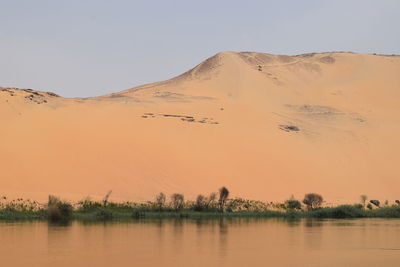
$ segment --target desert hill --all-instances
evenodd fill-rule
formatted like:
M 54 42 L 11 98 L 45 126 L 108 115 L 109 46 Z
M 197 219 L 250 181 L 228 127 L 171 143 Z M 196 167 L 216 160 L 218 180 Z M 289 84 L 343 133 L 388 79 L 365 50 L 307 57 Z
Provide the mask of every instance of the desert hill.
M 317 53 L 289 56 L 247 52 L 221 52 L 185 73 L 170 80 L 154 83 L 99 97 L 87 98 L 64 98 L 51 93 L 28 89 L 0 88 L 0 176 L 0 195 L 27 197 L 44 200 L 49 193 L 76 200 L 91 196 L 98 199 L 109 190 L 113 190 L 112 197 L 116 200 L 152 200 L 159 191 L 167 193 L 182 192 L 188 198 L 194 198 L 196 194 L 214 191 L 224 184 L 230 189 L 233 196 L 272 201 L 284 200 L 292 195 L 299 198 L 309 192 L 320 192 L 328 202 L 357 201 L 360 194 L 367 194 L 370 198 L 394 200 L 399 199 L 400 173 L 398 152 L 400 147 L 400 57 L 349 53 Z

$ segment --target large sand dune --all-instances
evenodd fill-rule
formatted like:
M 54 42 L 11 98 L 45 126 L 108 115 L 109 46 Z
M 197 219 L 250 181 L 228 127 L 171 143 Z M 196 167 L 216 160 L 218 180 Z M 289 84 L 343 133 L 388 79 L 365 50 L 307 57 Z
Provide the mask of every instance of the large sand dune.
M 328 53 L 285 56 L 246 52 L 242 53 L 222 52 L 208 59 L 191 70 L 171 80 L 151 84 L 100 97 L 81 99 L 69 99 L 39 91 L 6 88 L 0 89 L 0 195 L 27 197 L 43 200 L 51 193 L 69 199 L 98 198 L 113 189 L 113 200 L 152 200 L 160 190 L 166 193 L 181 192 L 188 198 L 194 198 L 196 194 L 213 192 L 223 185 L 230 189 L 233 196 L 272 201 L 284 200 L 292 195 L 299 198 L 309 192 L 320 192 L 328 202 L 356 201 L 361 193 L 382 200 L 400 199 L 400 57 L 344 53 Z

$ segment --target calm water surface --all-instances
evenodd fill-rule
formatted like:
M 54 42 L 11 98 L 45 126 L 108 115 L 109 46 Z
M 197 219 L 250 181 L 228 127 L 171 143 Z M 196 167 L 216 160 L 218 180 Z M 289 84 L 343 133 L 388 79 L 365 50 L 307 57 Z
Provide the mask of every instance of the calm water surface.
M 346 220 L 329 220 L 321 221 L 311 220 L 287 221 L 275 219 L 219 219 L 215 220 L 171 220 L 143 221 L 132 223 L 108 223 L 86 224 L 75 222 L 67 226 L 50 225 L 44 222 L 0 223 L 0 266 L 39 266 L 43 267 L 64 266 L 82 267 L 95 266 L 190 266 L 353 266 L 400 266 L 400 220 L 374 219 Z

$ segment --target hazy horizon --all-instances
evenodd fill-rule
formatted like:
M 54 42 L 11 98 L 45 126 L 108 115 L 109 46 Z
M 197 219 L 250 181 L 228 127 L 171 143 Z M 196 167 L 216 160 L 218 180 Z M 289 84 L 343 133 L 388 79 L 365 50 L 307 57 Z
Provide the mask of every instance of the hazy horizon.
M 392 30 L 394 25 L 400 24 L 397 12 L 400 6 L 399 1 L 336 1 L 331 3 L 315 1 L 300 2 L 296 1 L 253 1 L 245 4 L 238 1 L 204 1 L 197 3 L 182 1 L 157 2 L 153 1 L 74 1 L 62 2 L 44 1 L 0 1 L 2 11 L 0 33 L 0 86 L 26 88 L 51 91 L 66 97 L 84 97 L 100 95 L 122 90 L 143 84 L 168 79 L 186 71 L 212 55 L 222 51 L 250 51 L 289 55 L 315 52 L 348 51 L 359 53 L 400 54 L 400 34 Z

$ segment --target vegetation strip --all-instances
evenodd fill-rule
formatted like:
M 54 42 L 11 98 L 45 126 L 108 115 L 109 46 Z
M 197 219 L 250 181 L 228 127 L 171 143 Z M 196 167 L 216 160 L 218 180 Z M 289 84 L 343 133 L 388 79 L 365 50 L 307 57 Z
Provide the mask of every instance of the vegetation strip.
M 322 207 L 323 197 L 314 193 L 306 194 L 302 202 L 292 198 L 282 203 L 269 203 L 238 198 L 229 199 L 229 190 L 223 186 L 219 191 L 219 195 L 212 193 L 208 196 L 199 195 L 195 201 L 185 201 L 183 194 L 173 194 L 169 203 L 167 203 L 165 194 L 161 193 L 157 195 L 154 202 L 140 203 L 129 202 L 117 203 L 107 201 L 112 191 L 109 191 L 102 201 L 98 202 L 87 199 L 73 205 L 54 196 L 49 196 L 48 204 L 42 205 L 35 201 L 20 199 L 8 201 L 4 196 L 0 202 L 0 220 L 6 221 L 31 220 L 48 220 L 52 222 L 67 222 L 71 220 L 92 221 L 151 219 L 158 218 L 184 218 L 201 219 L 225 217 L 230 218 L 238 217 L 271 218 L 285 218 L 289 219 L 298 218 L 394 218 L 400 218 L 400 201 L 396 201 L 392 206 L 387 203 L 383 207 L 378 200 L 370 200 L 367 205 L 367 196 L 361 195 L 361 204 L 341 205 L 334 207 Z

